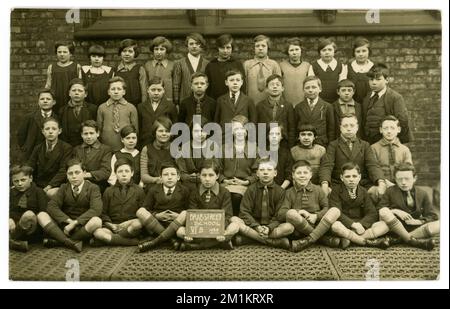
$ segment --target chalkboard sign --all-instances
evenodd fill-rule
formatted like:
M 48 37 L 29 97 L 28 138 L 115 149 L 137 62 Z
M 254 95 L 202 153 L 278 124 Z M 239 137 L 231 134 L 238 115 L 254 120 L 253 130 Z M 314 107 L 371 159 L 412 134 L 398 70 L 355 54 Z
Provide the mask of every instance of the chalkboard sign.
M 225 212 L 223 209 L 219 210 L 215 209 L 193 209 L 191 210 L 187 210 L 186 227 L 186 235 L 193 238 L 214 238 L 218 236 L 223 236 L 225 227 Z

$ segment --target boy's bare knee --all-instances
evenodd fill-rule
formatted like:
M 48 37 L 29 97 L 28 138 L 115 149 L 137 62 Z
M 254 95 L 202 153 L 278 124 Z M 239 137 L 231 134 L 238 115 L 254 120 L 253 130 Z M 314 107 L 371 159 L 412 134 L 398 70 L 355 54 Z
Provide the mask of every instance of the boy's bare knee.
M 341 212 L 337 207 L 333 207 L 331 208 L 330 208 L 326 214 L 330 219 L 336 220 L 340 217 L 341 213 Z
M 300 217 L 301 217 L 295 209 L 289 209 L 286 213 L 286 222 L 290 222 L 294 221 Z
M 51 220 L 50 216 L 45 212 L 40 212 L 39 214 L 38 212 L 37 219 L 39 224 L 44 225 L 45 225 L 52 221 Z
M 85 227 L 88 232 L 93 232 L 97 229 L 101 228 L 102 226 L 102 220 L 98 217 L 92 217 L 87 223 Z
M 36 217 L 36 215 L 33 211 L 29 210 L 25 211 L 27 212 L 24 212 L 21 218 L 27 219 Z
M 237 224 L 239 226 L 244 225 L 244 223 L 242 219 L 236 216 L 234 216 L 230 218 L 230 222 Z
M 385 207 L 384 207 L 379 210 L 379 215 L 380 219 L 384 221 L 388 220 L 389 221 L 394 216 L 392 212 L 389 208 Z
M 336 232 L 342 229 L 343 225 L 340 221 L 338 221 L 334 222 L 331 226 L 331 230 L 334 232 Z

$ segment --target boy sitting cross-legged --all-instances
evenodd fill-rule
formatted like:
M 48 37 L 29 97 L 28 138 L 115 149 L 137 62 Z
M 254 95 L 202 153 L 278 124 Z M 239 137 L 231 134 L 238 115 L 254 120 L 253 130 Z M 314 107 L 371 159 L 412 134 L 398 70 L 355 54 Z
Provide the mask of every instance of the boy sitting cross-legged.
M 359 185 L 361 178 L 361 172 L 359 166 L 351 161 L 343 165 L 341 169 L 341 177 L 342 183 L 333 190 L 330 195 L 329 202 L 330 206 L 338 208 L 341 212 L 341 216 L 332 226 L 333 233 L 341 237 L 341 248 L 345 249 L 352 243 L 386 249 L 389 245 L 388 239 L 384 238 L 376 238 L 387 233 L 388 229 L 387 225 L 383 222 L 378 220 L 377 212 L 366 189 Z
M 180 174 L 178 169 L 174 163 L 170 162 L 162 162 L 160 170 L 160 174 L 161 182 L 151 187 L 148 192 L 145 200 L 144 207 L 139 208 L 136 214 L 144 228 L 151 234 L 161 235 L 156 243 L 149 241 L 142 242 L 138 246 L 138 252 L 145 252 L 152 248 L 157 244 L 165 240 L 171 239 L 174 248 L 178 250 L 179 243 L 176 239 L 172 238 L 177 230 L 182 224 L 177 219 L 182 211 L 186 209 L 190 193 L 188 189 L 182 185 L 178 183 L 180 179 Z
M 251 240 L 267 245 L 286 249 L 290 248 L 289 240 L 280 233 L 281 228 L 277 218 L 277 213 L 285 194 L 283 189 L 273 181 L 277 173 L 275 162 L 265 158 L 259 160 L 256 174 L 258 178 L 257 182 L 249 186 L 242 199 L 240 207 L 239 217 L 232 217 L 230 222 L 235 223 L 239 226 L 239 235 L 236 235 L 235 244 L 240 245 L 251 242 Z
M 82 251 L 82 240 L 91 238 L 92 233 L 96 230 L 101 227 L 102 223 L 99 217 L 102 210 L 102 201 L 99 187 L 87 180 L 83 177 L 86 171 L 81 161 L 77 159 L 72 159 L 67 162 L 67 175 L 68 183 L 62 185 L 55 196 L 49 202 L 47 208 L 47 212 L 40 212 L 37 217 L 40 225 L 43 229 L 45 233 L 55 239 L 44 239 L 44 246 L 51 247 L 61 244 L 78 252 Z
M 48 199 L 44 191 L 33 182 L 33 170 L 30 166 L 16 165 L 11 168 L 11 175 L 13 186 L 10 190 L 9 219 L 9 233 L 10 237 L 9 244 L 10 249 L 26 252 L 28 249 L 28 240 L 33 239 L 42 232 L 37 223 L 37 213 L 46 209 Z
M 312 173 L 311 165 L 307 161 L 301 160 L 292 165 L 292 177 L 294 182 L 294 186 L 286 191 L 286 195 L 284 200 L 278 213 L 278 220 L 287 222 L 282 234 L 307 235 L 307 237 L 302 239 L 292 241 L 292 251 L 297 252 L 302 251 L 314 243 L 319 240 L 323 243 L 332 247 L 339 246 L 339 239 L 329 237 L 324 235 L 330 228 L 340 215 L 340 211 L 336 208 L 329 208 L 327 196 L 321 191 L 320 187 L 311 183 Z
M 412 246 L 428 250 L 432 250 L 435 245 L 434 240 L 430 238 L 440 233 L 440 223 L 438 215 L 431 202 L 427 194 L 420 188 L 414 185 L 417 179 L 414 166 L 410 164 L 399 164 L 394 171 L 396 185 L 388 188 L 385 194 L 378 205 L 380 219 L 386 223 L 390 231 L 398 235 L 400 239 L 391 238 L 391 245 L 400 242 L 404 242 Z
M 135 237 L 141 232 L 142 226 L 136 215 L 137 210 L 143 205 L 145 198 L 144 190 L 137 184 L 133 183 L 132 179 L 134 173 L 133 162 L 125 158 L 120 158 L 115 162 L 114 171 L 117 177 L 116 183 L 106 189 L 103 195 L 103 208 L 102 217 L 103 227 L 94 232 L 94 237 L 104 243 L 112 245 L 119 245 L 132 246 L 137 245 L 139 241 Z M 96 242 L 92 240 L 91 244 Z

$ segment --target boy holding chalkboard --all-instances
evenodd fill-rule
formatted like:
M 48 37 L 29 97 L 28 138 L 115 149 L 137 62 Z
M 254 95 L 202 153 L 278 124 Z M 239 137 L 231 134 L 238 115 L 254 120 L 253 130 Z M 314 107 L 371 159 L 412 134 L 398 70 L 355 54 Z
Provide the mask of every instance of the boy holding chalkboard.
M 213 239 L 205 239 L 194 242 L 192 237 L 186 235 L 186 230 L 185 226 L 187 211 L 182 211 L 177 217 L 160 236 L 153 240 L 145 243 L 139 247 L 146 251 L 154 247 L 158 244 L 176 235 L 180 238 L 184 240 L 179 249 L 182 251 L 187 250 L 192 250 L 209 248 L 220 244 L 225 249 L 233 249 L 230 239 L 237 233 L 239 229 L 238 225 L 234 223 L 230 223 L 230 219 L 232 215 L 231 197 L 229 191 L 224 187 L 219 185 L 218 181 L 220 168 L 216 161 L 212 160 L 205 160 L 200 169 L 200 179 L 201 183 L 197 189 L 191 193 L 189 201 L 189 209 L 223 209 L 225 213 L 225 230 L 224 234 Z

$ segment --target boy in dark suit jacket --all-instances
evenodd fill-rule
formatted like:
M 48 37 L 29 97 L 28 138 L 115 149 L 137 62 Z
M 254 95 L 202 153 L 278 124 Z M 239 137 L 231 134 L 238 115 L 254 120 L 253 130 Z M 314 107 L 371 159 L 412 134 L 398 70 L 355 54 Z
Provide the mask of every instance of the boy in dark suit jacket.
M 295 106 L 295 122 L 299 128 L 299 126 L 305 124 L 312 124 L 316 129 L 317 134 L 315 142 L 325 147 L 336 138 L 334 113 L 331 104 L 320 98 L 319 95 L 322 89 L 321 82 L 319 78 L 315 76 L 309 76 L 305 78 L 303 85 L 305 96 L 305 100 Z
M 91 120 L 96 120 L 97 116 L 97 106 L 93 104 L 86 102 L 85 99 L 87 95 L 86 86 L 82 80 L 77 78 L 70 81 L 69 97 L 71 98 L 69 102 L 63 105 L 59 112 L 62 132 L 60 138 L 74 147 L 81 144 L 83 141 L 81 137 L 81 125 L 84 121 Z
M 178 113 L 174 104 L 166 98 L 164 96 L 165 91 L 164 86 L 164 82 L 161 77 L 156 76 L 151 79 L 147 90 L 148 94 L 148 100 L 137 105 L 139 129 L 140 136 L 139 141 L 140 149 L 144 146 L 153 142 L 155 138 L 152 133 L 152 125 L 158 117 L 164 116 L 170 119 L 175 124 L 178 120 Z
M 45 88 L 38 91 L 38 103 L 39 109 L 27 115 L 19 127 L 17 132 L 18 144 L 22 152 L 22 156 L 20 159 L 24 162 L 28 159 L 36 145 L 44 141 L 44 137 L 42 134 L 42 126 L 44 119 L 50 117 L 57 118 L 56 113 L 52 109 L 55 104 L 54 95 L 50 89 Z
M 243 83 L 243 76 L 241 72 L 232 70 L 225 73 L 225 83 L 229 89 L 228 93 L 218 98 L 216 108 L 214 122 L 218 123 L 224 129 L 225 127 L 225 123 L 231 123 L 231 120 L 237 115 L 243 115 L 251 122 L 257 124 L 257 114 L 255 105 L 252 99 L 244 94 L 241 90 Z
M 256 107 L 258 123 L 265 123 L 268 127 L 270 123 L 275 122 L 282 125 L 287 134 L 287 140 L 289 149 L 295 144 L 296 134 L 294 110 L 291 102 L 287 102 L 282 95 L 284 90 L 283 85 L 283 78 L 277 74 L 273 74 L 266 79 L 266 91 L 268 95 L 267 98 L 259 102 Z
M 358 130 L 358 124 L 356 116 L 349 114 L 341 118 L 341 127 L 340 125 L 341 136 L 329 144 L 326 154 L 322 157 L 321 164 L 319 171 L 319 177 L 322 189 L 326 194 L 330 194 L 330 185 L 334 191 L 335 186 L 341 183 L 341 169 L 344 164 L 348 162 L 354 162 L 361 168 L 361 186 L 369 188 L 368 192 L 376 202 L 380 196 L 383 195 L 386 189 L 386 182 L 384 178 L 384 174 L 375 158 L 370 146 L 367 142 L 357 138 L 356 134 Z M 377 187 L 373 186 L 373 184 L 377 184 Z
M 145 198 L 145 194 L 142 188 L 138 185 L 132 182 L 132 178 L 134 173 L 133 162 L 125 158 L 119 158 L 114 165 L 114 171 L 117 177 L 116 183 L 106 189 L 103 195 L 103 209 L 101 217 L 103 223 L 103 227 L 93 232 L 94 237 L 104 243 L 111 245 L 119 245 L 132 246 L 137 245 L 139 241 L 135 237 L 141 232 L 142 226 L 136 215 L 137 210 L 143 206 Z
M 275 162 L 265 158 L 258 160 L 256 174 L 258 178 L 257 182 L 249 186 L 242 199 L 240 207 L 239 217 L 233 216 L 230 221 L 239 225 L 239 235 L 236 235 L 235 243 L 237 246 L 253 241 L 270 246 L 286 249 L 290 249 L 289 240 L 282 234 L 278 232 L 277 228 L 280 224 L 277 218 L 277 214 L 285 195 L 284 190 L 278 185 L 274 181 L 277 171 Z
M 9 231 L 10 239 L 8 248 L 24 252 L 28 251 L 28 240 L 33 239 L 43 231 L 38 228 L 37 219 L 37 214 L 41 211 L 45 211 L 48 199 L 44 191 L 33 182 L 33 169 L 28 166 L 17 165 L 12 167 L 11 174 L 13 186 L 10 190 L 9 217 Z
M 179 171 L 175 164 L 170 162 L 163 162 L 161 166 L 160 172 L 162 184 L 152 186 L 149 190 L 145 199 L 144 206 L 137 210 L 137 215 L 143 227 L 151 234 L 157 234 L 160 236 L 155 244 L 148 241 L 138 244 L 138 251 L 143 252 L 147 251 L 159 243 L 169 239 L 170 238 L 175 249 L 179 248 L 179 242 L 172 237 L 183 223 L 177 220 L 181 212 L 187 208 L 187 203 L 190 193 L 188 189 L 179 183 L 180 177 Z
M 82 123 L 81 133 L 84 143 L 74 148 L 73 152 L 73 156 L 82 162 L 86 169 L 86 173 L 84 173 L 84 178 L 98 185 L 103 192 L 107 185 L 107 180 L 111 173 L 111 161 L 112 153 L 110 147 L 101 143 L 98 141 L 99 131 L 96 123 L 93 119 Z
M 377 238 L 387 233 L 389 229 L 383 221 L 378 221 L 378 216 L 377 211 L 365 188 L 359 185 L 361 178 L 361 174 L 359 166 L 351 161 L 343 165 L 341 169 L 341 176 L 342 184 L 338 185 L 330 194 L 329 203 L 330 207 L 335 207 L 340 210 L 341 215 L 337 221 L 333 223 L 332 228 L 333 233 L 342 237 L 340 244 L 342 249 L 346 249 L 352 242 L 362 246 L 365 245 L 385 249 L 389 246 L 389 242 L 387 238 Z
M 219 185 L 218 181 L 220 165 L 214 160 L 209 159 L 204 161 L 200 169 L 200 176 L 201 184 L 191 193 L 189 201 L 189 209 L 224 209 L 225 213 L 225 228 L 224 235 L 218 236 L 214 239 L 199 239 L 193 243 L 194 239 L 190 237 L 186 236 L 186 230 L 185 226 L 187 213 L 184 209 L 171 224 L 155 239 L 142 245 L 147 250 L 154 247 L 158 244 L 176 235 L 185 241 L 180 246 L 180 251 L 189 250 L 195 250 L 209 248 L 221 244 L 224 249 L 233 249 L 230 239 L 239 231 L 239 227 L 234 223 L 230 223 L 230 219 L 232 215 L 231 199 L 230 192 L 224 187 Z
M 396 185 L 388 188 L 385 194 L 378 205 L 380 219 L 386 223 L 390 231 L 398 235 L 401 239 L 393 239 L 393 243 L 404 242 L 412 246 L 428 250 L 432 250 L 435 245 L 434 240 L 430 238 L 440 233 L 440 223 L 438 215 L 425 191 L 414 185 L 417 179 L 414 166 L 407 163 L 403 163 L 396 166 L 394 174 L 395 176 Z
M 46 234 L 55 239 L 44 239 L 44 246 L 53 246 L 61 244 L 78 252 L 82 251 L 82 240 L 90 238 L 93 232 L 102 226 L 100 217 L 102 210 L 102 201 L 99 187 L 89 181 L 84 179 L 85 169 L 81 161 L 77 159 L 72 159 L 67 162 L 67 177 L 69 182 L 62 185 L 55 196 L 48 202 L 47 212 L 40 212 L 38 215 L 38 221 Z
M 339 95 L 339 99 L 335 101 L 332 105 L 334 112 L 335 134 L 336 138 L 340 136 L 340 120 L 344 115 L 348 114 L 352 114 L 356 116 L 358 123 L 362 123 L 362 109 L 361 104 L 357 103 L 353 98 L 355 91 L 356 86 L 351 80 L 347 79 L 338 82 L 337 94 Z M 357 136 L 360 137 L 360 133 L 358 130 Z
M 193 122 L 193 115 L 200 115 L 208 120 L 207 122 L 213 122 L 215 114 L 216 106 L 216 101 L 210 97 L 205 94 L 207 89 L 209 86 L 208 78 L 205 73 L 197 72 L 192 75 L 191 80 L 191 84 L 192 94 L 188 97 L 182 100 L 180 104 L 179 111 L 179 116 L 178 118 L 180 122 L 183 122 L 189 125 Z
M 43 123 L 42 133 L 46 141 L 36 146 L 31 155 L 27 163 L 34 171 L 34 182 L 40 187 L 51 197 L 55 195 L 60 185 L 66 181 L 66 164 L 72 154 L 72 146 L 65 142 L 58 139 L 58 137 L 61 133 L 61 129 L 57 120 L 53 118 L 46 118 Z
M 412 133 L 409 127 L 408 111 L 407 110 L 402 95 L 387 87 L 389 80 L 389 70 L 386 65 L 380 63 L 373 66 L 367 74 L 369 78 L 369 85 L 372 91 L 363 99 L 362 110 L 363 121 L 361 127 L 364 133 L 364 139 L 371 144 L 374 144 L 382 138 L 379 128 L 384 117 L 388 115 L 393 115 L 400 121 L 401 131 L 398 137 L 402 143 L 409 143 L 412 139 Z

